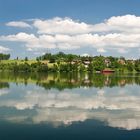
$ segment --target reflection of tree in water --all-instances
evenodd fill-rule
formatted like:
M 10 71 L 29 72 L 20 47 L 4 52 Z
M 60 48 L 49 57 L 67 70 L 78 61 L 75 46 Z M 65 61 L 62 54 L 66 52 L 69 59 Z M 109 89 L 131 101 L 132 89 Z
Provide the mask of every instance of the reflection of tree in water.
M 0 82 L 0 89 L 5 88 L 9 88 L 9 83 L 7 82 Z
M 2 83 L 7 82 L 13 82 L 18 84 L 19 83 L 23 83 L 26 85 L 29 83 L 35 83 L 35 84 L 43 87 L 46 89 L 56 88 L 57 89 L 62 90 L 66 88 L 70 89 L 72 88 L 76 88 L 81 86 L 84 87 L 93 87 L 100 88 L 105 87 L 124 86 L 127 84 L 136 84 L 140 85 L 140 76 L 139 74 L 135 75 L 123 74 L 122 75 L 118 74 L 105 75 L 101 74 L 85 73 L 2 73 L 1 75 L 0 73 L 0 78 L 2 82 Z

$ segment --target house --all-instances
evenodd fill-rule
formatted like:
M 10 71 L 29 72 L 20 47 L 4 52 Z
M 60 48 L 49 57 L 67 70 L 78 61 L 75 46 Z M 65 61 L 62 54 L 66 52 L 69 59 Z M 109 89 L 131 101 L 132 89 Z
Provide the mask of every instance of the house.
M 118 61 L 119 64 L 124 65 L 126 64 L 125 60 L 120 58 Z
M 84 60 L 83 63 L 86 69 L 87 67 L 88 69 L 88 67 L 91 62 L 88 60 Z
M 70 62 L 72 65 L 80 63 L 80 60 L 76 59 L 75 59 Z
M 134 60 L 133 60 L 127 60 L 127 62 L 133 64 L 134 66 L 135 62 Z
M 110 59 L 106 58 L 104 61 L 105 64 L 108 68 L 110 64 L 111 66 L 111 62 Z

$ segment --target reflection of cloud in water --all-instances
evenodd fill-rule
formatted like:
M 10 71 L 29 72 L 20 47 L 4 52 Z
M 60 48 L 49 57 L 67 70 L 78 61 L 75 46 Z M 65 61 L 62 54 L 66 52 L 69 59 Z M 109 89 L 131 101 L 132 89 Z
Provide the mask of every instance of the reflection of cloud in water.
M 103 122 L 107 122 L 108 125 L 112 127 L 124 128 L 125 129 L 130 130 L 138 128 L 140 128 L 140 117 L 137 116 L 140 116 L 140 114 L 138 111 L 137 113 L 132 111 L 133 112 L 126 112 L 128 111 L 120 112 L 120 114 L 116 114 L 116 112 L 114 111 L 109 111 L 107 110 L 103 111 L 95 110 L 91 111 L 87 110 L 71 110 L 63 109 L 65 110 L 53 109 L 39 109 L 38 111 L 37 109 L 38 115 L 33 117 L 33 121 L 34 123 L 38 123 L 47 121 L 52 123 L 54 124 L 60 122 L 58 123 L 63 123 L 66 125 L 70 124 L 73 122 L 80 121 L 84 121 L 88 119 L 94 119 L 99 120 Z M 133 113 L 136 113 L 134 116 Z M 124 114 L 125 113 L 127 114 Z
M 9 90 L 7 89 L 0 89 L 0 96 L 1 96 L 5 95 L 9 93 Z
M 33 123 L 48 122 L 55 124 L 53 125 L 65 124 L 67 125 L 77 121 L 84 121 L 88 119 L 96 119 L 107 123 L 109 126 L 123 128 L 128 130 L 140 128 L 140 93 L 134 94 L 131 89 L 117 88 L 117 90 L 111 89 L 113 90 L 109 90 L 105 88 L 105 89 L 93 91 L 90 94 L 89 90 L 87 93 L 85 89 L 85 94 L 80 94 L 75 91 L 75 93 L 68 91 L 64 91 L 58 92 L 50 90 L 47 94 L 45 90 L 39 89 L 34 91 L 30 91 L 28 90 L 22 98 L 18 99 L 13 98 L 15 99 L 8 98 L 10 99 L 1 100 L 0 104 L 1 108 L 3 106 L 10 107 L 14 107 L 18 110 L 22 110 L 24 112 L 25 109 L 34 109 L 36 110 L 36 114 L 32 115 L 31 118 L 33 122 Z M 17 117 L 13 117 L 7 116 L 6 120 L 14 121 L 18 120 L 18 122 L 26 120 L 29 116 L 28 115 L 23 117 L 19 116 L 15 119 Z
M 140 129 L 140 116 L 139 118 L 135 119 L 137 118 L 127 118 L 129 119 L 125 118 L 127 119 L 123 118 L 125 119 L 112 120 L 108 120 L 109 126 L 121 128 L 128 130 L 139 129 Z

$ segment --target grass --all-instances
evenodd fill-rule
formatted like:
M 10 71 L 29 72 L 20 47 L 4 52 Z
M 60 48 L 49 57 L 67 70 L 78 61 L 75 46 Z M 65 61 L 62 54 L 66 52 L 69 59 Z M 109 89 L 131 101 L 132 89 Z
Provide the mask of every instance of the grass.
M 6 64 L 10 63 L 8 64 L 13 63 L 21 64 L 27 62 L 29 64 L 31 64 L 37 62 L 36 60 L 27 60 L 29 61 L 21 60 L 1 60 L 1 63 Z
M 37 60 L 27 60 L 29 61 L 21 60 L 1 60 L 1 64 L 6 64 L 17 63 L 19 65 L 20 64 L 24 64 L 25 62 L 29 64 L 30 65 L 33 63 L 37 63 Z M 48 67 L 52 68 L 54 64 L 58 64 L 56 63 L 49 63 L 48 60 L 42 60 L 44 61 L 40 61 L 40 62 L 48 65 Z

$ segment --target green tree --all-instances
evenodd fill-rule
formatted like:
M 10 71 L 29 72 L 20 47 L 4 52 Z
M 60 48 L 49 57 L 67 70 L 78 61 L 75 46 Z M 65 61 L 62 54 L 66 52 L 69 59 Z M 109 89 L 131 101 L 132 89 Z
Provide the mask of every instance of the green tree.
M 28 61 L 28 57 L 25 57 L 25 61 Z

